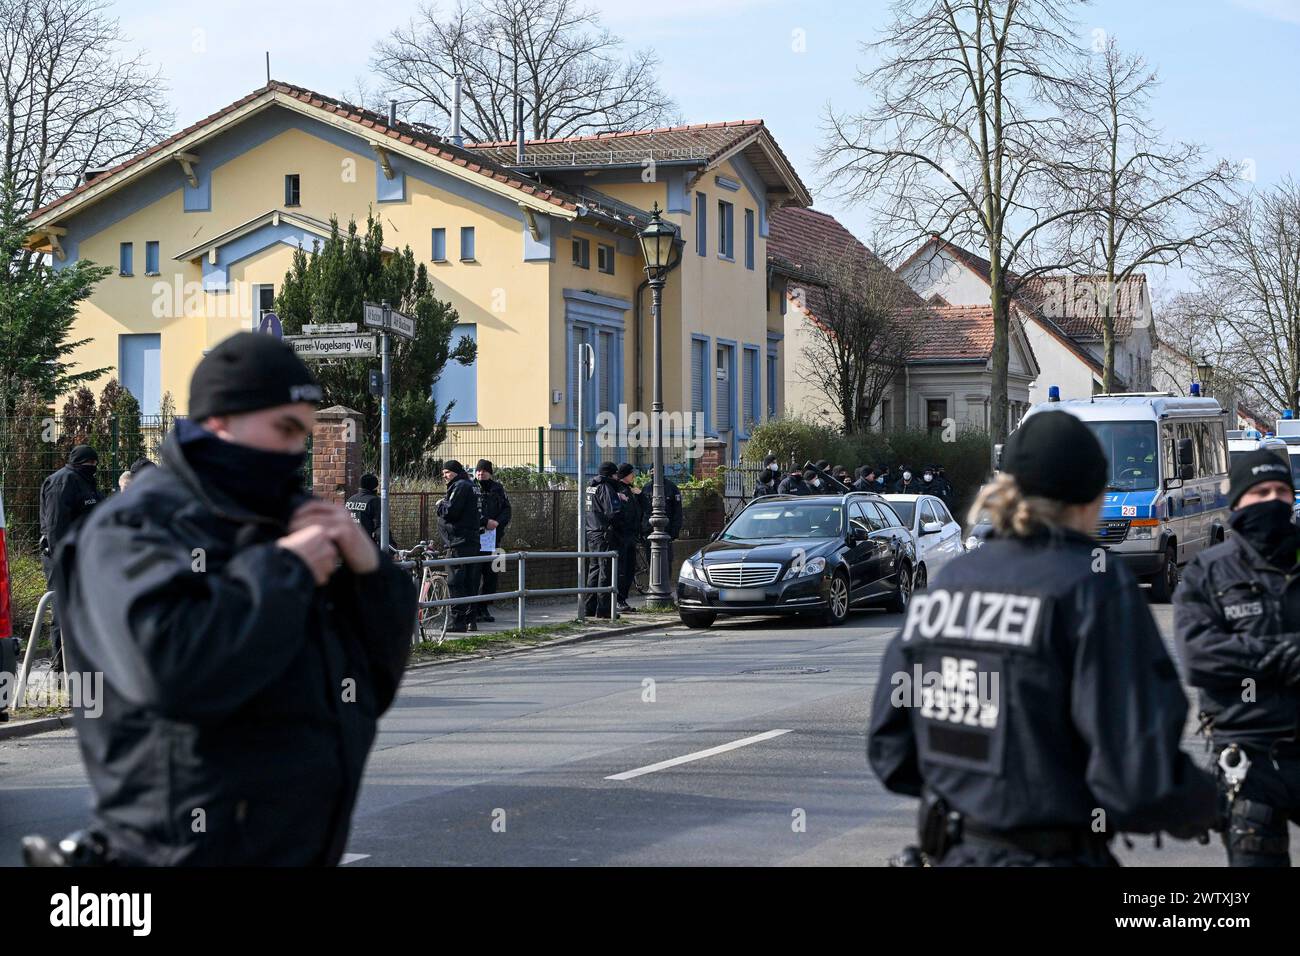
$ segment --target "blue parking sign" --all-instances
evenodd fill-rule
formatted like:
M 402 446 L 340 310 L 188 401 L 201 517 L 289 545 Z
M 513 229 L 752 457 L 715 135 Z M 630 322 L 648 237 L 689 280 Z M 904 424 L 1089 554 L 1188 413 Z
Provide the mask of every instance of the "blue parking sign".
M 278 339 L 282 339 L 282 327 L 278 316 L 273 312 L 268 311 L 263 314 L 259 327 L 259 332 L 272 335 Z

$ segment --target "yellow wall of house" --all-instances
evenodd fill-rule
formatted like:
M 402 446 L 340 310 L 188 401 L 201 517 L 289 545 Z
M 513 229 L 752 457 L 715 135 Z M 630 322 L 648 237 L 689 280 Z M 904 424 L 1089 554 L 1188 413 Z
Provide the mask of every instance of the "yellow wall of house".
M 279 292 L 294 250 L 285 244 L 269 247 L 230 267 L 231 293 L 202 293 L 199 262 L 176 262 L 173 256 L 284 205 L 284 174 L 300 175 L 301 205 L 294 211 L 319 220 L 356 218 L 362 226 L 370 208 L 382 219 L 386 246 L 410 245 L 417 261 L 427 265 L 438 297 L 450 302 L 463 322 L 477 326 L 477 425 L 487 428 L 527 428 L 566 421 L 565 289 L 586 289 L 632 302 L 644 276 L 640 254 L 618 254 L 612 277 L 597 270 L 597 243 L 619 243 L 614 235 L 575 227 L 573 232 L 592 241 L 590 269 L 573 266 L 569 236 L 554 228 L 553 262 L 525 261 L 522 219 L 407 175 L 404 201 L 377 203 L 373 154 L 347 149 L 297 129 L 289 129 L 212 171 L 211 212 L 184 212 L 180 187 L 78 244 L 77 255 L 116 267 L 119 242 L 133 241 L 136 275 L 106 277 L 82 308 L 72 336 L 91 340 L 72 356 L 80 369 L 118 365 L 119 334 L 161 333 L 161 389 L 172 394 L 178 412 L 187 411 L 189 378 L 202 353 L 230 333 L 253 325 L 252 286 L 268 282 Z M 687 240 L 682 265 L 666 282 L 663 317 L 665 409 L 679 412 L 690 408 L 690 339 L 692 331 L 710 336 L 708 387 L 714 395 L 713 361 L 718 337 L 759 348 L 759 413 L 766 411 L 766 329 L 782 325 L 770 318 L 766 298 L 766 243 L 757 231 L 757 204 L 743 185 L 736 193 L 717 188 L 715 174 L 740 181 L 728 162 L 699 180 L 709 200 L 708 257 L 697 256 L 693 215 L 673 214 Z M 643 208 L 667 202 L 664 183 L 631 183 L 601 188 Z M 625 313 L 623 399 L 631 409 L 636 403 L 634 307 Z M 642 405 L 648 411 L 653 391 L 651 297 L 647 289 L 642 334 Z M 735 203 L 735 262 L 717 256 L 718 198 Z M 744 266 L 744 209 L 755 209 L 755 269 Z M 459 259 L 460 227 L 475 226 L 476 252 L 472 263 Z M 161 276 L 144 276 L 145 241 L 159 241 Z M 430 229 L 445 228 L 447 262 L 432 263 Z M 743 400 L 742 382 L 736 382 L 737 408 Z M 555 389 L 565 394 L 561 403 L 551 402 Z M 743 370 L 743 352 L 737 349 L 737 371 Z

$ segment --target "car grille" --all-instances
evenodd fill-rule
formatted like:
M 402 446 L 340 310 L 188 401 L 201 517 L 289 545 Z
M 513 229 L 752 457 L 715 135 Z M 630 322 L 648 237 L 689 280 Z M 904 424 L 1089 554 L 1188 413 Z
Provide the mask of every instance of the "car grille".
M 1113 544 L 1121 542 L 1126 538 L 1131 521 L 1124 519 L 1104 520 L 1099 524 L 1096 535 L 1098 541 L 1103 544 Z
M 781 570 L 781 564 L 726 564 L 706 566 L 706 572 L 711 584 L 719 587 L 736 588 L 758 587 L 775 582 Z

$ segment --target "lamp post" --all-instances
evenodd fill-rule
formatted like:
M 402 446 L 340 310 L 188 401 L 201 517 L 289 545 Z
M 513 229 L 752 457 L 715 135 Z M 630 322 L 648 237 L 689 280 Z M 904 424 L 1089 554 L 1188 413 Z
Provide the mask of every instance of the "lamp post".
M 1200 383 L 1202 396 L 1208 396 L 1210 393 L 1210 378 L 1212 370 L 1212 366 L 1207 358 L 1203 357 L 1196 364 L 1197 381 Z
M 676 228 L 662 219 L 657 201 L 653 206 L 650 223 L 638 234 L 645 262 L 645 270 L 652 294 L 653 348 L 653 387 L 650 431 L 653 469 L 650 546 L 649 590 L 648 604 L 671 604 L 669 554 L 670 537 L 667 532 L 668 520 L 664 490 L 664 466 L 662 426 L 662 334 L 661 307 L 662 291 L 667 275 L 676 265 L 680 257 L 681 247 Z

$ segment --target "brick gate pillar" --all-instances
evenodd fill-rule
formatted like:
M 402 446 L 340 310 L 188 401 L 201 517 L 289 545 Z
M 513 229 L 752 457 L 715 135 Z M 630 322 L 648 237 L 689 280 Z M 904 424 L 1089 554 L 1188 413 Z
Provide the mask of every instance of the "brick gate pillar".
M 359 480 L 362 474 L 363 421 L 360 413 L 340 405 L 317 410 L 312 441 L 312 492 L 320 498 L 340 503 L 359 488 Z

